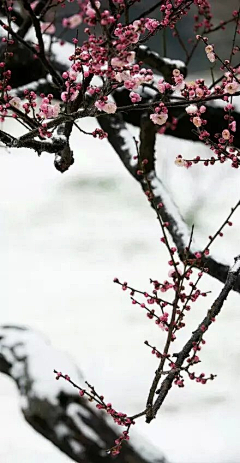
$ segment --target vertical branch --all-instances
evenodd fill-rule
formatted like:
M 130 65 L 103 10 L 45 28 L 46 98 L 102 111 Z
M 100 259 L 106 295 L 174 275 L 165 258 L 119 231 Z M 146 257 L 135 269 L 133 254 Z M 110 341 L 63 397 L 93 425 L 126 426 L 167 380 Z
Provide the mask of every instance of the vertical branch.
M 39 47 L 39 51 L 36 51 L 37 56 L 38 56 L 42 63 L 49 72 L 53 78 L 54 82 L 57 86 L 61 88 L 63 83 L 63 81 L 61 77 L 46 57 L 44 44 L 42 32 L 41 31 L 40 22 L 32 8 L 28 0 L 21 0 L 23 5 L 25 9 L 28 13 L 31 19 L 36 35 L 38 42 Z

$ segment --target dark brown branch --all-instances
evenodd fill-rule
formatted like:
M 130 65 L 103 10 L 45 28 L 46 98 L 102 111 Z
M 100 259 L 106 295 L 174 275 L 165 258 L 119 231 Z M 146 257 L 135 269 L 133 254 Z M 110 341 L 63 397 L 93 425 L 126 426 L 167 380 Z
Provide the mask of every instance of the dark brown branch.
M 61 76 L 60 76 L 46 56 L 44 44 L 43 37 L 40 25 L 40 22 L 30 4 L 27 0 L 22 0 L 22 3 L 25 9 L 28 13 L 31 19 L 36 35 L 38 41 L 39 49 L 36 53 L 43 65 L 51 75 L 53 78 L 54 83 L 61 88 L 63 84 L 63 80 Z
M 28 15 L 24 14 L 25 17 L 20 26 L 18 31 L 18 35 L 24 38 L 26 34 L 30 28 L 32 24 L 32 21 L 30 15 Z M 39 0 L 33 11 L 34 11 L 35 16 L 40 16 L 40 15 L 45 7 L 46 1 L 47 0 Z
M 149 173 L 155 169 L 155 158 L 154 154 L 155 150 L 156 134 L 156 125 L 154 125 L 149 116 L 149 113 L 143 114 L 141 119 L 140 134 L 139 162 L 140 167 L 142 162 L 145 158 L 148 162 L 145 166 L 145 173 Z
M 144 17 L 148 16 L 160 6 L 163 4 L 164 0 L 161 0 L 154 5 L 140 14 L 138 17 L 134 19 L 135 20 L 133 21 L 138 20 Z
M 172 117 L 178 119 L 177 127 L 173 130 L 171 127 L 167 128 L 165 134 L 182 139 L 203 142 L 193 132 L 194 127 L 190 120 L 189 116 L 186 112 L 184 107 L 180 107 L 183 103 L 182 101 L 177 101 L 173 103 L 167 101 L 166 106 L 168 107 L 169 121 L 171 121 Z M 141 127 L 141 115 L 151 104 L 151 100 L 152 96 L 147 92 L 147 89 L 142 92 L 142 110 L 131 110 L 131 101 L 129 97 L 129 92 L 125 89 L 122 89 L 115 91 L 113 95 L 118 107 L 130 108 L 128 109 L 123 109 L 123 116 L 125 121 L 135 126 Z M 224 118 L 225 112 L 223 108 L 207 105 L 207 110 L 203 117 L 207 120 L 206 130 L 210 133 L 210 138 L 214 139 L 214 135 L 217 133 L 221 133 L 224 128 L 226 128 L 226 122 Z M 234 135 L 234 146 L 240 149 L 240 131 L 237 131 Z M 240 126 L 240 113 L 234 110 L 231 115 L 233 116 L 237 123 L 237 127 Z M 212 96 L 207 98 L 215 99 Z M 187 102 L 183 104 L 187 107 Z

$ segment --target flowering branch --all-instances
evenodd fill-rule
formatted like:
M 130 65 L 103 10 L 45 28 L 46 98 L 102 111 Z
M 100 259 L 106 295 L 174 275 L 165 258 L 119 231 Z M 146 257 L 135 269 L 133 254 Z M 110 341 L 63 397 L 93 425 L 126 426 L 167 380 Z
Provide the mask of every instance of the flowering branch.
M 172 369 L 164 380 L 158 392 L 158 396 L 152 408 L 148 413 L 147 418 L 147 423 L 151 422 L 156 415 L 168 393 L 172 386 L 176 373 L 182 366 L 185 360 L 186 360 L 195 344 L 199 344 L 202 339 L 204 332 L 208 329 L 222 309 L 223 305 L 229 294 L 236 284 L 240 271 L 240 256 L 236 256 L 234 264 L 229 270 L 225 284 L 218 297 L 209 310 L 206 316 L 199 325 L 197 329 L 194 331 L 192 336 L 182 349 L 176 356 L 176 360 Z
M 54 444 L 60 450 L 72 460 L 78 463 L 110 463 L 113 459 L 106 453 L 106 449 L 111 447 L 118 436 L 116 429 L 106 418 L 103 412 L 93 409 L 91 402 L 96 398 L 100 404 L 102 399 L 97 399 L 96 391 L 90 386 L 91 392 L 79 393 L 81 390 L 68 376 L 64 376 L 65 382 L 61 380 L 52 384 L 49 380 L 53 364 L 58 361 L 79 383 L 83 380 L 81 372 L 68 355 L 54 349 L 45 337 L 31 329 L 20 326 L 1 326 L 0 331 L 0 372 L 9 376 L 15 381 L 21 400 L 21 410 L 25 419 L 32 428 Z M 149 449 L 149 457 L 142 455 L 141 446 L 133 445 L 126 440 L 118 459 L 119 463 L 153 463 L 151 456 L 154 452 L 154 463 L 167 463 L 161 452 L 154 448 L 150 443 L 146 445 L 146 455 Z M 72 385 L 73 389 L 69 387 L 69 381 Z

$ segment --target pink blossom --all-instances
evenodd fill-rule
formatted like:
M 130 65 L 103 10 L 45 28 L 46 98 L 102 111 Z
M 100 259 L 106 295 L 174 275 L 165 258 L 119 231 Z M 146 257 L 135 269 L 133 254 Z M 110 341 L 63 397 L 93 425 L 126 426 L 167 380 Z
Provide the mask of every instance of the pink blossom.
M 70 91 L 70 93 L 66 91 L 61 93 L 61 97 L 62 101 L 66 102 L 70 101 L 74 101 L 77 97 L 79 93 L 79 91 L 72 88 Z
M 165 93 L 166 87 L 164 83 L 164 79 L 161 78 L 158 82 L 157 85 L 157 87 L 160 93 L 163 93 L 161 94 Z
M 212 45 L 207 45 L 205 48 L 206 55 L 207 54 L 212 53 L 214 49 Z
M 229 131 L 228 129 L 224 129 L 222 132 L 222 138 L 225 140 L 229 140 L 230 136 L 231 136 Z
M 215 54 L 212 52 L 213 53 L 209 53 L 207 54 L 207 58 L 208 58 L 210 62 L 215 62 L 216 58 Z
M 137 89 L 139 85 L 136 83 L 134 79 L 128 79 L 130 80 L 125 80 L 124 85 L 124 87 L 128 89 L 129 90 Z
M 194 117 L 193 119 L 193 123 L 196 127 L 200 127 L 202 125 L 202 121 L 200 117 L 196 116 L 198 117 Z
M 161 112 L 159 113 L 155 113 L 151 115 L 150 114 L 150 118 L 154 124 L 161 125 L 165 124 L 168 118 L 168 114 L 166 113 Z
M 233 122 L 229 124 L 229 127 L 232 132 L 236 132 L 236 121 L 233 121 Z
M 111 60 L 111 65 L 114 67 L 123 67 L 124 65 L 124 61 L 121 59 L 117 57 L 113 57 Z
M 87 4 L 86 15 L 88 16 L 92 19 L 94 19 L 96 15 L 96 12 L 94 8 L 92 8 L 92 6 L 90 2 Z M 95 4 L 96 8 L 99 9 L 101 5 L 99 1 L 96 1 Z
M 21 99 L 18 97 L 16 96 L 14 97 L 9 101 L 10 105 L 18 109 L 20 108 L 21 104 Z
M 133 50 L 132 52 L 127 53 L 125 57 L 121 58 L 117 57 L 113 57 L 111 60 L 111 65 L 114 67 L 122 67 L 126 65 L 131 64 L 134 62 L 136 54 Z
M 124 71 L 122 72 L 116 72 L 115 74 L 115 78 L 118 82 L 122 82 L 129 79 L 130 75 L 130 71 Z
M 57 103 L 54 105 L 48 104 L 44 102 L 43 102 L 40 107 L 40 115 L 45 118 L 49 119 L 50 118 L 54 118 L 58 116 L 60 111 L 60 107 L 59 103 Z
M 155 19 L 151 18 L 147 18 L 145 22 L 145 25 L 146 29 L 150 31 L 150 32 L 154 32 L 158 27 L 160 25 L 159 21 L 158 21 Z
M 231 94 L 231 95 L 235 93 L 239 89 L 239 85 L 236 81 L 232 81 L 234 82 L 227 83 L 225 87 L 225 93 Z
M 56 28 L 55 25 L 49 22 L 46 22 L 41 24 L 41 31 L 42 33 L 46 33 L 51 35 L 55 33 L 56 32 Z
M 202 105 L 200 108 L 200 112 L 201 114 L 206 112 L 206 106 Z
M 197 87 L 195 91 L 196 96 L 199 98 L 201 98 L 204 94 L 204 90 L 202 88 L 198 87 Z
M 116 112 L 117 107 L 115 103 L 113 102 L 105 102 L 97 101 L 96 100 L 95 105 L 100 111 L 103 111 L 109 114 L 112 114 Z
M 103 110 L 105 112 L 109 114 L 112 114 L 116 112 L 117 107 L 115 103 L 113 102 L 109 102 L 105 104 Z
M 202 255 L 200 252 L 196 252 L 195 255 L 196 258 L 199 259 L 203 256 Z
M 136 103 L 141 101 L 142 98 L 141 97 L 138 93 L 132 92 L 131 91 L 130 95 L 129 95 L 132 102 L 132 103 Z
M 126 57 L 128 63 L 130 64 L 134 62 L 136 55 L 136 54 L 133 50 L 131 53 L 130 51 L 127 55 L 127 59 Z
M 75 14 L 67 18 L 63 18 L 62 23 L 63 27 L 67 27 L 71 29 L 73 29 L 80 25 L 82 22 L 82 18 L 79 14 Z

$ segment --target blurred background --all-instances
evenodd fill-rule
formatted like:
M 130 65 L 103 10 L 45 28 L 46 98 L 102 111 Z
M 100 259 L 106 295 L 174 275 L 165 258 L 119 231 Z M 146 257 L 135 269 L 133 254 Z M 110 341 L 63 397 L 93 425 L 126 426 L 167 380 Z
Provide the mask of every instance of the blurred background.
M 233 36 L 233 28 L 231 23 L 226 26 L 225 32 L 221 30 L 209 34 L 210 43 L 214 43 L 216 51 L 225 59 L 229 54 L 231 48 Z M 239 0 L 230 0 L 226 1 L 220 0 L 211 0 L 210 2 L 214 19 L 214 26 L 223 21 L 230 19 L 233 11 L 238 9 L 239 5 Z M 185 44 L 187 44 L 187 48 L 191 50 L 191 44 L 188 44 L 188 38 L 195 38 L 196 33 L 193 33 L 194 16 L 197 12 L 197 8 L 193 5 L 188 15 L 183 18 L 178 24 L 177 28 L 180 35 Z M 173 37 L 172 32 L 168 29 L 166 34 L 167 46 L 167 57 L 174 59 L 180 59 L 185 61 L 185 54 L 177 39 Z M 197 48 L 189 65 L 189 72 L 195 72 L 209 69 L 209 63 L 206 57 L 203 45 Z M 155 0 L 142 0 L 134 5 L 130 12 L 130 20 L 137 18 L 146 10 L 149 9 L 158 2 Z M 162 33 L 154 36 L 148 43 L 151 48 L 156 51 L 162 56 L 164 56 L 163 41 Z M 73 14 L 78 11 L 75 3 L 66 3 L 66 7 L 60 13 L 60 17 Z M 57 30 L 60 35 L 70 42 L 77 32 L 68 30 L 63 34 L 61 23 L 59 19 L 59 24 Z M 85 24 L 79 26 L 78 32 L 80 43 L 87 38 L 84 32 Z M 161 14 L 158 7 L 147 16 L 161 20 Z M 100 3 L 107 8 L 108 1 L 104 0 Z
M 39 158 L 31 151 L 0 148 L 0 232 L 1 324 L 18 324 L 30 326 L 46 334 L 55 348 L 68 352 L 82 371 L 84 377 L 118 409 L 130 414 L 142 409 L 158 361 L 144 345 L 145 339 L 160 347 L 164 336 L 111 280 L 116 276 L 137 288 L 149 290 L 149 278 L 164 280 L 168 274 L 167 255 L 159 240 L 161 232 L 152 212 L 139 187 L 126 171 L 106 140 L 100 141 L 74 131 L 72 138 L 75 163 L 63 176 L 54 169 L 52 155 L 44 154 Z M 232 293 L 216 323 L 206 335 L 207 343 L 202 352 L 200 371 L 216 374 L 218 378 L 204 386 L 187 380 L 185 389 L 172 389 L 157 419 L 150 425 L 146 425 L 143 419 L 138 421 L 135 432 L 145 437 L 162 451 L 171 463 L 240 463 L 239 423 L 240 405 L 239 391 L 240 383 L 240 295 Z M 210 155 L 204 146 L 160 135 L 157 142 L 157 169 L 189 225 L 195 224 L 195 239 L 201 247 L 206 243 L 208 236 L 217 230 L 239 198 L 239 172 L 227 165 L 206 168 L 199 164 L 188 170 L 178 168 L 173 162 L 178 154 L 188 158 Z M 15 385 L 9 378 L 0 375 L 0 408 L 1 412 L 0 461 L 6 463 L 66 463 L 70 460 L 23 421 L 19 408 L 19 399 Z M 234 256 L 240 254 L 239 243 L 240 214 L 238 210 L 233 218 L 233 224 L 213 246 L 213 256 L 225 263 L 232 264 Z M 201 290 L 212 291 L 207 299 L 199 301 L 189 315 L 188 329 L 179 336 L 179 347 L 187 339 L 223 286 L 218 281 L 206 276 L 201 285 Z M 215 21 L 228 18 L 239 1 L 212 1 L 216 14 Z M 201 69 L 200 78 L 209 64 L 202 49 L 191 64 L 190 77 Z M 226 34 L 218 33 L 215 42 L 225 57 L 231 43 L 233 28 Z M 183 57 L 175 42 L 169 35 L 168 56 L 177 59 Z M 185 38 L 191 35 L 191 18 L 178 25 Z M 97 122 L 91 118 L 81 122 L 81 128 L 91 132 L 97 127 Z M 20 132 L 19 126 L 7 120 L 3 130 L 11 130 L 16 137 Z M 156 37 L 151 45 L 157 51 L 161 50 L 161 37 Z M 135 6 L 138 15 L 145 1 Z M 49 374 L 49 388 L 54 380 L 51 370 Z M 132 133 L 138 138 L 138 130 L 131 127 Z M 52 365 L 52 368 L 61 369 L 61 365 Z

